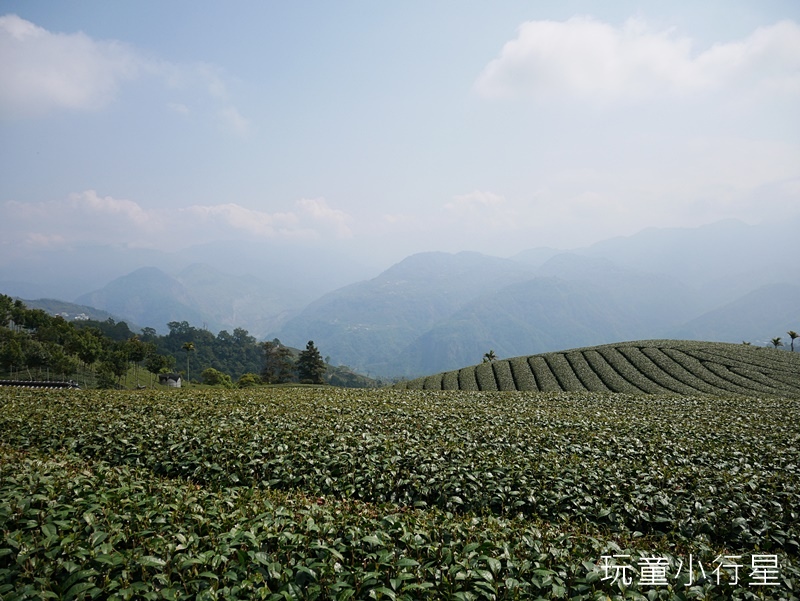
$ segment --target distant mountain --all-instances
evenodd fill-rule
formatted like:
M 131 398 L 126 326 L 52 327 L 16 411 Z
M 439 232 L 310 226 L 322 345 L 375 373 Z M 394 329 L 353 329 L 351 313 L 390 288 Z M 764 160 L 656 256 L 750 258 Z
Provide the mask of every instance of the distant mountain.
M 800 331 L 800 284 L 770 284 L 761 287 L 729 303 L 689 321 L 685 324 L 670 331 L 674 337 L 724 342 L 749 342 L 761 346 L 770 344 L 771 338 L 781 336 L 785 342 L 789 340 L 785 333 L 791 330 Z
M 101 289 L 77 298 L 77 303 L 92 306 L 121 316 L 137 323 L 143 327 L 152 327 L 163 334 L 166 330 L 166 324 L 171 321 L 187 321 L 193 324 L 202 324 L 204 315 L 194 306 L 191 294 L 179 281 L 155 267 L 146 267 L 114 280 Z
M 242 326 L 259 339 L 279 326 L 304 303 L 299 294 L 290 288 L 269 284 L 250 276 L 236 276 L 218 271 L 207 265 L 194 264 L 172 276 L 155 267 L 145 267 L 114 280 L 102 288 L 79 298 L 78 302 L 100 308 L 146 327 L 152 327 L 164 334 L 170 321 L 186 321 L 197 327 L 205 327 L 215 332 L 224 329 L 231 331 Z
M 71 301 L 104 287 L 111 281 L 146 267 L 155 267 L 168 274 L 177 274 L 195 264 L 203 264 L 220 273 L 251 278 L 268 283 L 282 282 L 284 291 L 291 289 L 288 303 L 294 311 L 329 291 L 373 275 L 378 268 L 366 264 L 358 258 L 308 244 L 283 244 L 267 241 L 227 240 L 198 245 L 172 252 L 115 245 L 75 247 L 37 250 L 23 249 L 0 255 L 0 293 L 28 298 L 56 298 Z
M 42 299 L 30 300 L 22 299 L 26 307 L 30 309 L 41 309 L 51 315 L 61 315 L 68 321 L 87 319 L 95 321 L 107 321 L 109 318 L 115 321 L 121 321 L 120 317 L 104 311 L 86 305 L 82 305 L 54 299 L 40 298 Z M 135 324 L 129 323 L 129 327 L 136 328 Z
M 501 288 L 510 283 L 523 281 L 532 277 L 534 272 L 532 268 L 514 261 L 468 252 L 453 254 L 437 252 L 412 255 L 372 279 L 347 286 L 323 296 L 286 323 L 275 335 L 286 344 L 300 346 L 313 339 L 321 352 L 361 372 L 388 375 L 399 373 L 402 368 L 394 362 L 397 355 L 420 335 L 486 291 Z
M 420 375 L 470 364 L 492 348 L 500 357 L 558 350 L 562 348 L 658 337 L 758 342 L 800 327 L 796 310 L 800 267 L 797 250 L 800 217 L 779 223 L 750 225 L 731 220 L 696 228 L 652 229 L 568 251 L 537 247 L 506 259 L 474 253 L 421 253 L 408 257 L 368 280 L 373 271 L 359 260 L 299 244 L 288 251 L 276 243 L 218 242 L 171 253 L 112 247 L 0 257 L 0 276 L 9 288 L 0 293 L 65 298 L 47 291 L 55 288 L 72 289 L 100 280 L 77 297 L 79 302 L 164 333 L 168 321 L 183 321 L 212 330 L 244 328 L 258 338 L 275 338 L 301 349 L 311 339 L 332 362 L 383 377 Z
M 656 335 L 699 313 L 697 297 L 688 287 L 669 277 L 657 276 L 619 267 L 607 259 L 562 253 L 552 257 L 537 269 L 523 263 L 470 253 L 428 253 L 412 256 L 372 280 L 347 287 L 327 295 L 304 310 L 276 334 L 286 344 L 299 345 L 310 338 L 328 355 L 361 371 L 384 376 L 411 376 L 459 367 L 473 362 L 491 348 L 501 356 L 528 354 L 562 348 Z
M 790 250 L 792 225 L 752 226 L 731 220 L 702 228 L 647 231 L 568 252 L 537 248 L 506 260 L 469 253 L 425 253 L 410 257 L 377 277 L 330 293 L 308 306 L 275 334 L 287 344 L 300 345 L 311 338 L 333 360 L 379 376 L 415 376 L 469 365 L 492 348 L 501 358 L 625 340 L 667 337 L 737 341 L 781 335 L 788 327 L 775 332 L 775 324 L 794 320 L 794 329 L 800 328 L 800 319 L 792 314 L 790 299 L 796 295 L 784 282 L 800 281 L 800 262 Z M 779 306 L 769 288 L 725 310 L 723 306 L 768 284 L 783 287 L 784 305 Z M 754 320 L 759 313 L 776 319 Z M 744 327 L 748 319 L 754 322 L 752 328 Z
M 625 340 L 636 327 L 627 318 L 624 309 L 600 289 L 585 283 L 568 281 L 553 277 L 539 277 L 504 287 L 499 290 L 483 295 L 421 335 L 399 354 L 394 363 L 385 365 L 386 370 L 402 366 L 405 370 L 399 375 L 410 376 L 454 369 L 476 363 L 488 350 L 494 350 L 498 357 L 516 356 L 583 344 L 593 344 L 610 340 Z
M 46 297 L 72 301 L 90 291 L 100 288 L 112 280 L 145 266 L 158 266 L 166 271 L 176 267 L 168 253 L 145 249 L 108 245 L 104 246 L 89 246 L 32 251 L 28 250 L 20 255 L 0 256 L 0 279 L 15 284 L 4 289 L 5 294 L 13 294 L 27 298 Z
M 800 261 L 798 253 L 800 216 L 779 222 L 748 225 L 736 220 L 726 220 L 695 228 L 649 228 L 631 236 L 611 239 L 574 251 L 580 254 L 606 258 L 621 266 L 639 271 L 669 276 L 681 281 L 701 293 L 707 312 L 764 285 L 775 283 L 800 281 Z
M 622 265 L 603 257 L 585 256 L 573 253 L 562 253 L 550 259 L 537 270 L 537 275 L 541 277 L 549 276 L 582 283 L 595 289 L 595 295 L 602 295 L 625 312 L 627 322 L 646 327 L 650 335 L 656 335 L 699 314 L 706 303 L 704 295 L 693 286 L 671 275 L 654 273 Z
M 207 265 L 194 264 L 178 273 L 175 278 L 189 293 L 192 299 L 192 305 L 201 313 L 203 321 L 196 324 L 200 325 L 204 322 L 213 330 L 227 329 L 231 333 L 237 326 L 247 329 L 251 335 L 260 338 L 279 327 L 308 302 L 308 298 L 293 286 L 292 281 L 278 279 L 267 281 L 251 276 L 237 276 L 219 271 Z
M 606 260 L 561 253 L 548 261 L 537 271 L 537 277 L 484 294 L 415 340 L 396 360 L 396 364 L 407 368 L 406 375 L 455 369 L 475 361 L 491 348 L 500 357 L 517 356 L 550 351 L 560 348 L 581 346 L 660 335 L 669 327 L 684 321 L 687 316 L 696 314 L 698 303 L 692 291 L 676 280 L 621 268 Z
M 538 247 L 536 248 L 528 249 L 519 253 L 510 258 L 516 261 L 530 265 L 537 268 L 540 267 L 554 257 L 565 252 L 565 251 L 547 247 Z

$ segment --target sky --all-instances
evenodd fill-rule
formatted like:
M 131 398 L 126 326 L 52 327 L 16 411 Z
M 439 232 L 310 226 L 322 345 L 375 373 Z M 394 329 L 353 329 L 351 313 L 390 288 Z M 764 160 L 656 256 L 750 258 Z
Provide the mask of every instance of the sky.
M 305 2 L 0 1 L 0 253 L 23 253 L 95 244 L 171 250 L 217 240 L 261 240 L 285 249 L 333 250 L 387 265 L 415 252 L 472 250 L 505 257 L 533 247 L 573 248 L 652 227 L 693 227 L 732 217 L 753 224 L 779 220 L 800 213 L 800 4 L 796 0 L 635 2 L 419 0 L 387 2 L 309 0 Z

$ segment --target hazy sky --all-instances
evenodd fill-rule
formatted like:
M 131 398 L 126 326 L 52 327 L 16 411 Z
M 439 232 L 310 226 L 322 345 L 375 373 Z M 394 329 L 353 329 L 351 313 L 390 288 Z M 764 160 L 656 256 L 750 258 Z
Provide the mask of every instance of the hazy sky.
M 170 249 L 215 239 L 267 238 L 293 248 L 298 244 L 351 251 L 382 262 L 425 250 L 473 250 L 506 256 L 536 246 L 574 247 L 653 226 L 694 226 L 733 216 L 752 224 L 800 212 L 800 6 L 798 0 L 652 2 L 450 1 L 168 2 L 30 2 L 0 1 L 0 251 L 111 243 Z

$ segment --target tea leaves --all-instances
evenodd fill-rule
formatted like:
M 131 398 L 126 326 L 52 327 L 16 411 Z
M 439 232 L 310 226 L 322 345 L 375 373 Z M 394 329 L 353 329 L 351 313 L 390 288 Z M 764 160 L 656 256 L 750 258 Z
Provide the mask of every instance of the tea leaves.
M 53 598 L 479 599 L 546 598 L 667 598 L 672 599 L 795 598 L 800 581 L 800 402 L 797 398 L 643 394 L 460 392 L 420 390 L 353 391 L 303 388 L 236 391 L 151 391 L 131 392 L 3 390 L 0 396 L 0 597 L 4 599 Z M 738 586 L 730 574 L 697 583 L 686 579 L 689 554 L 712 570 L 719 556 L 774 556 L 779 563 L 780 583 L 758 588 L 743 568 Z M 603 556 L 626 555 L 638 578 L 646 556 L 664 557 L 670 568 L 670 585 L 656 588 L 604 579 Z M 507 371 L 487 363 L 480 375 L 505 389 L 524 366 L 547 367 L 553 379 L 568 366 L 583 387 L 590 381 L 588 352 L 551 362 L 509 362 Z M 621 351 L 604 364 L 620 377 L 635 361 Z M 527 369 L 536 382 L 546 381 L 546 372 Z

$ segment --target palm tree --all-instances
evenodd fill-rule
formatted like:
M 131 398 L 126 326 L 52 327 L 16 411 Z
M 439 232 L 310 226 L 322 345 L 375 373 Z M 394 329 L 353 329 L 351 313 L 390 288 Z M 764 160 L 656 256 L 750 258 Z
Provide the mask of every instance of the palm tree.
M 193 342 L 186 342 L 182 345 L 182 349 L 186 351 L 187 355 L 187 374 L 186 381 L 188 386 L 190 378 L 190 363 L 189 361 L 190 353 L 195 350 Z
M 790 336 L 791 340 L 791 351 L 794 352 L 794 340 L 799 337 L 798 333 L 792 330 L 791 330 L 786 333 Z
M 771 343 L 773 344 L 776 349 L 780 346 L 783 346 L 783 343 L 781 341 L 781 337 L 778 337 L 771 339 Z
M 483 355 L 483 362 L 486 363 L 496 361 L 497 357 L 494 351 L 492 350 L 491 350 Z

